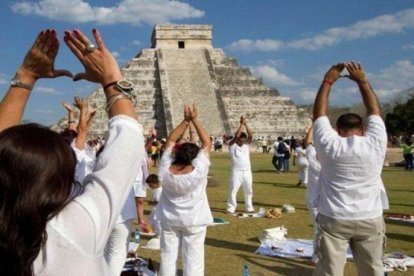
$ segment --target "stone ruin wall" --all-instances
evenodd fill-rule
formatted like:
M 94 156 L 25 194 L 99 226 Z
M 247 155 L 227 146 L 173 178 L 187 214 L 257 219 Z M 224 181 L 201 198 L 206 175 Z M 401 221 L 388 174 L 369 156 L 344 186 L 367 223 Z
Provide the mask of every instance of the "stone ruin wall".
M 216 49 L 211 46 L 211 26 L 199 25 L 157 25 L 154 30 L 153 37 L 153 49 L 143 49 L 136 57 L 131 59 L 122 69 L 125 78 L 134 84 L 134 93 L 137 99 L 136 111 L 139 115 L 139 120 L 145 128 L 155 127 L 160 137 L 166 137 L 171 130 L 182 120 L 183 104 L 197 103 L 201 120 L 209 133 L 217 137 L 225 134 L 232 135 L 238 127 L 240 115 L 246 116 L 256 138 L 263 136 L 273 141 L 278 136 L 303 136 L 305 127 L 310 125 L 309 117 L 304 109 L 297 108 L 288 97 L 280 96 L 276 89 L 266 87 L 261 79 L 253 76 L 248 68 L 240 67 L 236 59 L 227 57 L 221 49 Z M 104 136 L 107 130 L 106 101 L 101 87 L 91 94 L 88 99 L 96 105 L 98 110 L 93 122 L 90 137 Z M 66 119 L 62 118 L 52 129 L 59 131 L 66 127 Z M 184 41 L 185 49 L 178 49 L 177 41 Z

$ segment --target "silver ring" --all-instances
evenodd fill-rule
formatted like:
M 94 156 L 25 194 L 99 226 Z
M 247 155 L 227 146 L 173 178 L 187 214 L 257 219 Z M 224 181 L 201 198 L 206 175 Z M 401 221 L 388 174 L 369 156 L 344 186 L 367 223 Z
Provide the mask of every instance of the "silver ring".
M 97 46 L 91 43 L 87 45 L 86 50 L 90 53 L 91 53 L 97 49 Z

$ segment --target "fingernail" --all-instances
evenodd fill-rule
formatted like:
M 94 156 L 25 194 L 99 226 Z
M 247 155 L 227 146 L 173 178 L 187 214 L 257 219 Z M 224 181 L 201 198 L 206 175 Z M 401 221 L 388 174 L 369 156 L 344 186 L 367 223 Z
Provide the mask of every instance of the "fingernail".
M 56 35 L 56 30 L 52 29 L 51 32 L 52 35 Z
M 75 35 L 79 35 L 79 31 L 75 29 L 74 28 L 73 32 Z
M 64 36 L 64 40 L 67 41 L 70 39 L 66 36 Z
M 92 30 L 94 34 L 98 31 L 96 30 L 98 29 L 94 28 Z
M 50 33 L 50 29 L 47 29 L 46 32 L 46 34 L 49 34 Z

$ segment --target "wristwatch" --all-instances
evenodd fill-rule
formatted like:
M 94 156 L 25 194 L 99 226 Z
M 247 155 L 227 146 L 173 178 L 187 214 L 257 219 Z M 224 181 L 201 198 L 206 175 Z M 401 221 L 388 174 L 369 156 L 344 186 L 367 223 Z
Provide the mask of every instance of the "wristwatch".
M 109 83 L 104 86 L 104 89 L 106 89 L 109 87 L 114 85 L 116 89 L 124 94 L 131 96 L 132 92 L 134 89 L 133 84 L 129 81 L 124 79 L 120 79 L 120 80 Z
M 30 85 L 24 83 L 15 76 L 11 81 L 11 83 L 10 81 L 11 87 L 18 87 L 26 89 L 30 91 L 31 91 L 33 87 L 34 86 Z

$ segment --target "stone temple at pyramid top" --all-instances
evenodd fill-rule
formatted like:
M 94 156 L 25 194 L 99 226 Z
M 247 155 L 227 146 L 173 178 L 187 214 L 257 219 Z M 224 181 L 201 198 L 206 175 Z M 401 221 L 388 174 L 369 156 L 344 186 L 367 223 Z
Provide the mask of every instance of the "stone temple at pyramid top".
M 183 104 L 198 104 L 199 117 L 208 132 L 216 137 L 224 134 L 231 135 L 238 129 L 241 114 L 246 117 L 256 137 L 265 137 L 272 140 L 280 136 L 303 136 L 305 127 L 310 124 L 310 119 L 305 110 L 297 107 L 289 97 L 281 96 L 276 88 L 268 88 L 259 77 L 253 76 L 249 68 L 239 66 L 236 59 L 227 57 L 223 50 L 212 47 L 212 25 L 155 25 L 152 36 L 152 48 L 142 49 L 137 56 L 133 57 L 121 68 L 124 78 L 133 83 L 134 87 L 134 95 L 137 99 L 136 110 L 139 115 L 139 120 L 145 128 L 155 128 L 160 137 L 166 137 L 183 119 Z M 92 137 L 105 135 L 107 128 L 106 100 L 101 87 L 87 98 L 98 107 L 90 133 Z M 65 128 L 67 123 L 66 119 L 62 118 L 52 129 L 59 131 Z
M 179 49 L 212 48 L 212 25 L 155 25 L 152 35 L 152 48 L 160 48 Z

